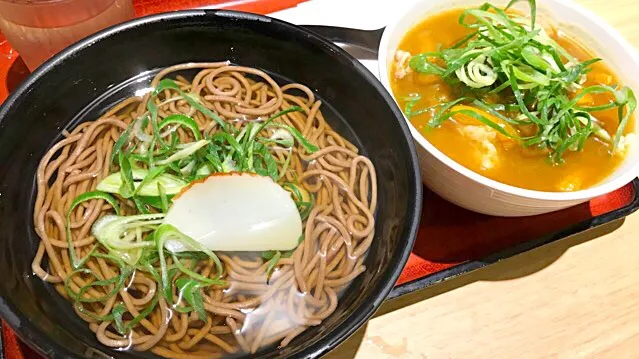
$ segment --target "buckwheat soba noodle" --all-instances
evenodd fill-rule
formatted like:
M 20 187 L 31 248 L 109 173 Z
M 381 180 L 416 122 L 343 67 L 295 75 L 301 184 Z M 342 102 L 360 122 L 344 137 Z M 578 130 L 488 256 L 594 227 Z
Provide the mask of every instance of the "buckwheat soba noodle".
M 336 309 L 340 292 L 365 269 L 363 261 L 374 236 L 374 216 L 377 195 L 375 170 L 370 160 L 326 123 L 313 92 L 302 84 L 279 85 L 261 70 L 222 63 L 187 63 L 164 69 L 154 78 L 149 93 L 122 101 L 96 120 L 82 123 L 69 132 L 45 154 L 37 170 L 37 195 L 34 213 L 35 230 L 41 239 L 32 267 L 35 273 L 71 302 L 78 316 L 88 323 L 100 343 L 113 348 L 149 351 L 170 358 L 221 357 L 234 353 L 252 353 L 267 345 L 285 346 L 306 329 L 318 325 Z M 197 70 L 195 77 L 183 78 L 183 71 Z

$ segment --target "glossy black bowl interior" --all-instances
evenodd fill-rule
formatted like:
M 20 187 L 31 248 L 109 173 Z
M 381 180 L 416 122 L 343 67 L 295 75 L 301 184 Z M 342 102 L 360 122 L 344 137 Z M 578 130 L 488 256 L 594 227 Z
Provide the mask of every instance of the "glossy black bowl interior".
M 315 357 L 325 353 L 350 335 L 370 317 L 393 287 L 411 251 L 421 207 L 421 183 L 412 141 L 399 109 L 378 81 L 357 61 L 332 44 L 301 28 L 265 17 L 226 11 L 189 11 L 144 18 L 106 30 L 69 48 L 36 71 L 3 105 L 0 114 L 0 314 L 21 337 L 47 356 L 58 358 L 81 357 L 152 357 L 149 353 L 117 352 L 102 346 L 66 302 L 48 285 L 32 274 L 31 263 L 38 241 L 33 229 L 32 213 L 34 198 L 35 171 L 41 157 L 60 136 L 61 130 L 94 118 L 118 101 L 147 86 L 151 74 L 158 69 L 181 62 L 230 60 L 235 63 L 264 69 L 283 82 L 290 80 L 306 84 L 324 100 L 323 110 L 329 122 L 363 149 L 376 166 L 379 186 L 376 238 L 367 258 L 367 271 L 356 279 L 341 300 L 335 313 L 317 327 L 309 329 L 284 349 L 264 349 L 257 357 Z

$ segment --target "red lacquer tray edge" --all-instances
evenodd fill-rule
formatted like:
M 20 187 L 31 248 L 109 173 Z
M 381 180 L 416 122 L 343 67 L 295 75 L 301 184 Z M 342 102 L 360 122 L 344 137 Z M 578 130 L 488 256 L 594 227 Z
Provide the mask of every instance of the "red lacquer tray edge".
M 467 274 L 478 269 L 488 266 L 499 261 L 534 249 L 542 246 L 565 238 L 600 226 L 610 222 L 624 218 L 628 216 L 639 209 L 639 178 L 635 178 L 631 184 L 634 191 L 634 199 L 629 203 L 624 206 L 606 213 L 600 214 L 575 223 L 565 228 L 505 249 L 476 260 L 467 261 L 427 275 L 417 279 L 395 286 L 386 300 L 394 299 L 401 296 L 433 285 L 461 275 Z

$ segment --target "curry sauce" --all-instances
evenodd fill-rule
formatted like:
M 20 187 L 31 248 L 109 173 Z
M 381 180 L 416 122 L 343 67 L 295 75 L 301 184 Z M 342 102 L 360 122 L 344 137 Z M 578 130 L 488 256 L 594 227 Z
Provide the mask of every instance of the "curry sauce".
M 486 126 L 463 114 L 457 114 L 437 127 L 430 127 L 428 123 L 436 110 L 431 110 L 410 118 L 411 122 L 428 141 L 445 154 L 462 165 L 482 175 L 500 182 L 522 188 L 543 191 L 574 191 L 594 186 L 612 173 L 624 159 L 623 154 L 613 154 L 610 144 L 594 136 L 589 137 L 581 151 L 565 152 L 563 164 L 551 163 L 547 152 L 539 148 L 527 147 L 518 141 L 490 131 Z M 398 50 L 414 55 L 450 47 L 469 34 L 470 30 L 457 22 L 464 9 L 454 9 L 428 18 L 408 32 L 400 44 Z M 394 95 L 403 110 L 412 96 L 419 94 L 421 99 L 415 104 L 415 108 L 426 108 L 456 99 L 460 96 L 459 90 L 438 76 L 410 71 L 398 75 L 399 68 L 394 64 L 390 81 Z M 547 29 L 548 35 L 579 61 L 584 61 L 595 57 L 586 49 L 558 29 Z M 612 71 L 600 61 L 590 66 L 591 70 L 586 76 L 583 86 L 602 84 L 613 85 L 618 83 L 618 79 Z M 619 121 L 616 109 L 591 113 L 609 133 L 615 133 Z M 610 103 L 612 99 L 610 94 L 588 94 L 578 101 L 585 106 L 595 106 Z M 523 126 L 516 126 L 506 130 L 515 131 L 518 136 L 525 136 L 532 130 Z M 632 117 L 624 132 L 631 133 L 635 127 Z M 495 95 L 494 103 L 500 103 L 502 95 Z

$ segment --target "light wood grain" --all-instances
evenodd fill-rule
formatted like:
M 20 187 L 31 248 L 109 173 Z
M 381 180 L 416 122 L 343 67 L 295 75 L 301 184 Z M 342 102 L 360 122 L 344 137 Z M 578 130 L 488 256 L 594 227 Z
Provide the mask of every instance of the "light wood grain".
M 509 259 L 470 274 L 384 304 L 377 316 L 351 338 L 326 357 L 330 359 L 359 358 L 399 359 L 498 358 L 587 358 L 606 359 L 639 358 L 639 213 L 628 218 Z M 639 48 L 639 0 L 577 0 L 617 28 L 634 46 Z
M 429 358 L 639 358 L 639 213 L 628 218 L 538 249 L 498 263 L 492 266 L 385 304 L 376 318 L 328 357 L 332 359 L 343 358 Z

